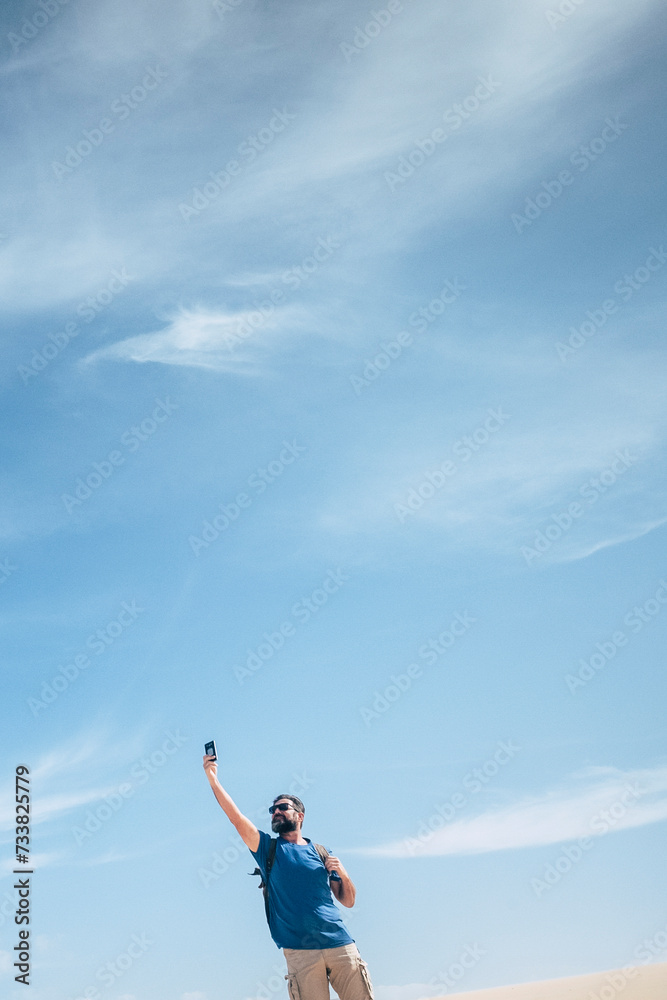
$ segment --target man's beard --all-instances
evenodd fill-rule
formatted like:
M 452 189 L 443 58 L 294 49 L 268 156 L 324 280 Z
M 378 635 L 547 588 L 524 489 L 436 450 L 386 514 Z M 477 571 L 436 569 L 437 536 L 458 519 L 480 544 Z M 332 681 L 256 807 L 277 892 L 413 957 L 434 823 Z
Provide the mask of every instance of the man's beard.
M 274 814 L 271 825 L 273 833 L 277 833 L 280 835 L 289 832 L 297 831 L 298 826 L 298 821 L 292 821 L 283 816 L 281 817 L 275 814 Z

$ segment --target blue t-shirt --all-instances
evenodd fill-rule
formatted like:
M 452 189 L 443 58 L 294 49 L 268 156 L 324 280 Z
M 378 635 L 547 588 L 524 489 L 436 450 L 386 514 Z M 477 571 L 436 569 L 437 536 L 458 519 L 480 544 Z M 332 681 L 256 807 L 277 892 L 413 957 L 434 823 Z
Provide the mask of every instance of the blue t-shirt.
M 272 938 L 279 948 L 302 949 L 334 948 L 352 943 L 354 939 L 349 935 L 333 898 L 329 883 L 329 874 L 312 843 L 298 845 L 278 836 L 275 856 L 268 881 L 269 903 L 269 924 Z M 271 837 L 268 833 L 260 830 L 260 841 L 257 851 L 252 853 L 266 883 L 266 865 Z

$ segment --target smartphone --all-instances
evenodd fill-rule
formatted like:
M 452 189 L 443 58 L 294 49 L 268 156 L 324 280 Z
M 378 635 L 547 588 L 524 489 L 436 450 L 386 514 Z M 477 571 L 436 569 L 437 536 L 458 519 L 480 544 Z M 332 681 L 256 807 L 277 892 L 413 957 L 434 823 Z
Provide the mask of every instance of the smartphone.
M 217 752 L 216 748 L 215 741 L 211 741 L 206 743 L 204 748 L 206 755 L 213 755 L 217 760 Z

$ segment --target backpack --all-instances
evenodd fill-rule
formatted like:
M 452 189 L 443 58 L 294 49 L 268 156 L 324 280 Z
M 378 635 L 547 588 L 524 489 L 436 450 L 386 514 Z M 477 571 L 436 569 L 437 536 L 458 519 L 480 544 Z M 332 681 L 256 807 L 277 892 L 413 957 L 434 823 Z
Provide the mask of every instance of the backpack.
M 269 916 L 268 881 L 274 861 L 278 838 L 271 838 L 266 863 L 266 883 L 258 866 L 250 875 L 259 875 L 260 879 L 259 888 L 263 891 L 266 919 L 270 927 Z M 330 853 L 323 845 L 317 844 L 313 844 L 319 856 L 323 863 Z M 308 838 L 304 838 L 308 843 L 312 843 Z

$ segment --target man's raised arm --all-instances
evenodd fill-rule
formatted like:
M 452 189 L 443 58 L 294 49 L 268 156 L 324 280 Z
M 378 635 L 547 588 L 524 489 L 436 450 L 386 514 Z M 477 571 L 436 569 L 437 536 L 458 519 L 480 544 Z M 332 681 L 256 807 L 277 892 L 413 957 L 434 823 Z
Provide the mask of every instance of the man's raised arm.
M 260 835 L 258 830 L 251 820 L 242 814 L 232 799 L 219 782 L 217 776 L 217 758 L 206 754 L 203 758 L 203 766 L 212 789 L 218 802 L 248 848 L 252 851 L 257 851 L 260 841 Z

